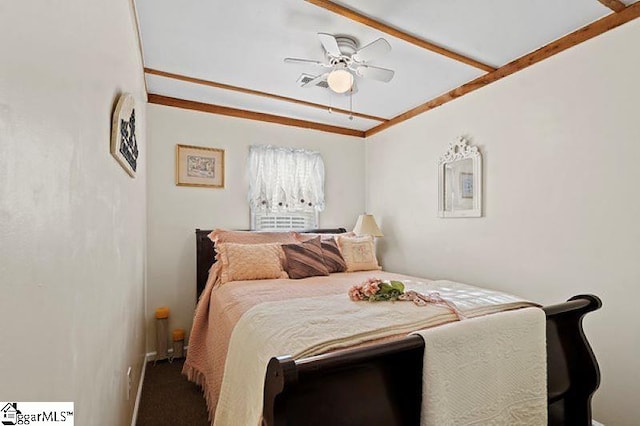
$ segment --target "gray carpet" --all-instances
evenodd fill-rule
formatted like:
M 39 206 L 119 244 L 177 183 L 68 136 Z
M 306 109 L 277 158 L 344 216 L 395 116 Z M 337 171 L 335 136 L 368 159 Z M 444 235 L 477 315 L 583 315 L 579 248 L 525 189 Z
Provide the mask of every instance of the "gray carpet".
M 137 426 L 154 426 L 175 425 L 204 426 L 210 425 L 208 418 L 204 396 L 200 388 L 186 379 L 181 373 L 184 360 L 177 360 L 172 363 L 160 362 L 155 365 L 151 362 L 147 365 L 137 420 Z

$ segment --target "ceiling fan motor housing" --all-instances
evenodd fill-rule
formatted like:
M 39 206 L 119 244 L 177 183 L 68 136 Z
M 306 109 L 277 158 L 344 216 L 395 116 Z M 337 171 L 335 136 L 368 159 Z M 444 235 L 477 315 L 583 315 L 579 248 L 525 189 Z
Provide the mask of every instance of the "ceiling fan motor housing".
M 343 54 L 347 55 L 351 55 L 356 52 L 358 47 L 358 43 L 356 39 L 352 37 L 346 36 L 336 36 L 336 40 L 340 49 Z
M 339 48 L 342 54 L 340 58 L 336 58 L 331 55 L 327 53 L 328 60 L 335 59 L 339 62 L 345 62 L 346 59 L 350 59 L 353 54 L 357 51 L 358 44 L 357 40 L 351 37 L 345 36 L 336 36 L 335 38 Z

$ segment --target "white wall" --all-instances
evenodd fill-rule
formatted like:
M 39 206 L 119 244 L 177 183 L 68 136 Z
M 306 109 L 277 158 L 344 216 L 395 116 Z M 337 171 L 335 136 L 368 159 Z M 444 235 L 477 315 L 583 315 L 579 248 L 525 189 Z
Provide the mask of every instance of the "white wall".
M 135 392 L 142 366 L 144 350 L 144 302 L 146 210 L 145 189 L 145 100 L 141 63 L 129 1 L 68 0 L 64 1 L 3 1 L 0 7 L 0 212 L 0 343 L 0 401 L 75 401 L 76 424 L 115 425 L 129 423 L 135 396 L 127 402 L 125 377 L 127 366 L 133 366 Z M 126 90 L 137 97 L 138 139 L 142 154 L 138 178 L 131 179 L 109 153 L 111 115 L 117 95 Z
M 250 144 L 261 144 L 298 147 L 319 151 L 323 157 L 326 175 L 325 186 L 326 209 L 320 215 L 320 227 L 353 227 L 358 216 L 364 210 L 364 144 L 362 139 L 303 129 L 148 104 L 149 163 L 148 168 L 148 276 L 147 313 L 148 351 L 155 351 L 155 328 L 153 313 L 158 306 L 167 305 L 171 308 L 170 328 L 182 327 L 190 332 L 196 296 L 195 228 L 210 229 L 215 227 L 231 229 L 250 229 L 250 214 L 247 202 L 248 185 L 246 177 L 246 162 Z M 184 144 L 225 149 L 225 189 L 179 187 L 175 185 L 175 144 Z
M 601 366 L 602 384 L 594 399 L 595 418 L 609 425 L 636 425 L 640 416 L 640 326 L 638 311 L 640 272 L 640 188 L 640 127 L 638 119 L 640 60 L 640 19 L 494 84 L 392 128 L 367 140 L 367 210 L 378 218 L 385 236 L 378 242 L 385 268 L 433 278 L 446 278 L 509 291 L 547 304 L 558 302 L 578 293 L 593 293 L 601 297 L 605 306 L 585 319 L 586 329 Z M 437 214 L 437 160 L 458 135 L 468 135 L 482 148 L 484 175 L 484 217 L 479 219 L 438 219 Z

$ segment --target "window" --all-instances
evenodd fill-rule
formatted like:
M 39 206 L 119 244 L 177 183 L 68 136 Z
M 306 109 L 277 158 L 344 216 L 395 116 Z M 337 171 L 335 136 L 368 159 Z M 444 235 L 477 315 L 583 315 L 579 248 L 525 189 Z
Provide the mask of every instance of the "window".
M 318 216 L 316 212 L 311 212 L 307 213 L 303 212 L 283 213 L 278 212 L 274 213 L 259 211 L 252 213 L 252 220 L 251 229 L 256 230 L 289 230 L 312 229 L 318 227 Z
M 248 198 L 251 210 L 251 229 L 259 230 L 305 229 L 318 227 L 318 213 L 324 209 L 324 166 L 322 158 L 318 152 L 297 149 L 260 145 L 250 146 L 248 162 L 249 188 Z

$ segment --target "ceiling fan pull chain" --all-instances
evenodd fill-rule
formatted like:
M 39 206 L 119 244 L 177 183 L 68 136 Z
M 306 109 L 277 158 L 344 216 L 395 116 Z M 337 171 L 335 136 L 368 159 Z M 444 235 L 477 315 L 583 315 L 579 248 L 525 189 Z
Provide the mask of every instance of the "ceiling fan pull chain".
M 349 120 L 353 120 L 353 85 L 350 89 L 350 97 L 349 95 L 350 101 L 350 111 Z

